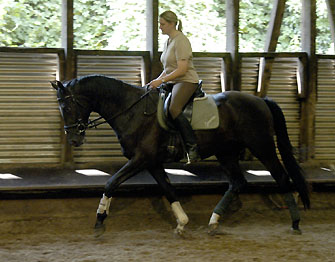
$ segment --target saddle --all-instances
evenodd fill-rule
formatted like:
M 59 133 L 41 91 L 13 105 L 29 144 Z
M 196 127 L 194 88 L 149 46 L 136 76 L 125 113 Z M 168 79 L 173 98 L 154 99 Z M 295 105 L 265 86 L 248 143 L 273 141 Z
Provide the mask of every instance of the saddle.
M 195 130 L 203 130 L 214 129 L 218 128 L 219 124 L 219 118 L 218 109 L 212 95 L 207 95 L 202 89 L 202 82 L 200 79 L 197 89 L 183 109 L 183 113 L 190 123 L 194 131 Z M 159 99 L 157 107 L 157 115 L 158 121 L 161 127 L 166 130 L 172 132 L 177 132 L 172 120 L 169 115 L 169 111 L 168 111 L 171 100 L 173 84 L 166 83 L 160 86 L 159 91 Z

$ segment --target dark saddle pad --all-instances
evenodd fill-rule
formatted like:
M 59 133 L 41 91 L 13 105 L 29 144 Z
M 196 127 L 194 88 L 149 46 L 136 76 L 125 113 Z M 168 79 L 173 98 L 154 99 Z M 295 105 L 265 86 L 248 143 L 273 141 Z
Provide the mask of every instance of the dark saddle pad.
M 194 130 L 199 130 L 214 129 L 219 126 L 219 116 L 217 107 L 213 98 L 211 95 L 207 95 L 202 89 L 202 81 L 199 81 L 198 87 L 184 108 L 183 113 L 188 120 L 191 124 Z M 160 92 L 158 104 L 157 109 L 157 116 L 160 126 L 166 130 L 171 131 L 177 131 L 169 115 L 168 110 L 171 101 L 172 89 L 173 85 L 166 84 L 160 87 Z

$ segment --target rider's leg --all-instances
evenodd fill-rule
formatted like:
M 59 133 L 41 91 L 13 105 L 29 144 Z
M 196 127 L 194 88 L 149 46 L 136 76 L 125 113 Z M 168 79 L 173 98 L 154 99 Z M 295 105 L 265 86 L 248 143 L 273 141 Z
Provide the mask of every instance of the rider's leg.
M 194 162 L 200 159 L 198 152 L 198 150 L 196 138 L 192 128 L 189 122 L 185 117 L 182 112 L 183 108 L 189 100 L 195 91 L 198 84 L 194 83 L 188 83 L 184 82 L 182 83 L 178 83 L 173 86 L 172 93 L 171 103 L 169 108 L 169 112 L 176 126 L 180 132 L 184 141 L 188 154 L 189 162 Z
M 172 96 L 171 103 L 169 108 L 169 112 L 172 117 L 172 119 L 175 119 L 182 112 L 183 108 L 189 100 L 197 88 L 198 84 L 194 83 L 181 82 L 179 83 L 174 84 L 172 91 Z

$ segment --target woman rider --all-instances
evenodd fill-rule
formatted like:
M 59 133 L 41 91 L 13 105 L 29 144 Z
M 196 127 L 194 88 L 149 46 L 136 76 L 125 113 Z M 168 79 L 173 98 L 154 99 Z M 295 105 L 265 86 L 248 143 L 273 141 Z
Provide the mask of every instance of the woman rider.
M 182 28 L 182 24 L 173 11 L 165 11 L 160 16 L 159 22 L 162 33 L 169 36 L 168 40 L 165 42 L 163 52 L 161 56 L 161 60 L 164 69 L 157 79 L 152 80 L 149 84 L 151 88 L 156 88 L 163 83 L 168 82 L 173 84 L 171 102 L 169 108 L 169 112 L 177 128 L 180 132 L 187 150 L 188 156 L 188 163 L 196 161 L 200 159 L 195 135 L 189 122 L 183 114 L 182 111 L 184 107 L 197 88 L 199 79 L 197 72 L 195 70 L 192 59 L 192 50 L 190 42 L 186 36 L 181 32 Z M 178 30 L 176 28 L 178 23 Z

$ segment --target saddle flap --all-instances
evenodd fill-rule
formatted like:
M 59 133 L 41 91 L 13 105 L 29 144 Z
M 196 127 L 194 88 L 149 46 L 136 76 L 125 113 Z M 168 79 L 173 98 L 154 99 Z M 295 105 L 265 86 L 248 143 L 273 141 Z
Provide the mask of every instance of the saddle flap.
M 176 132 L 176 131 L 173 125 L 170 124 L 170 121 L 168 121 L 168 117 L 166 113 L 169 110 L 164 110 L 164 109 L 166 105 L 168 109 L 168 105 L 166 102 L 167 99 L 166 99 L 169 93 L 163 92 L 165 91 L 160 90 L 159 99 L 157 106 L 157 119 L 160 126 L 164 129 L 171 132 Z

